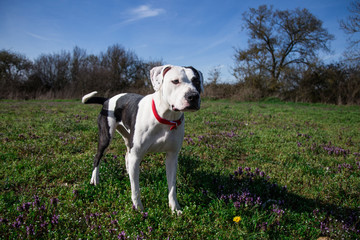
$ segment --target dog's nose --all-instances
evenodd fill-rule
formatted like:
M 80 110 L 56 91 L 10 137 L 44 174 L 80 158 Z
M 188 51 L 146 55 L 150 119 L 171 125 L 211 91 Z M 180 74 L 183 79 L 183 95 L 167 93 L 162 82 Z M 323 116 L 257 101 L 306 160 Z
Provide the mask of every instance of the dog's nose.
M 185 94 L 185 98 L 189 103 L 192 102 L 196 102 L 198 101 L 200 96 L 199 93 L 195 92 L 189 92 Z

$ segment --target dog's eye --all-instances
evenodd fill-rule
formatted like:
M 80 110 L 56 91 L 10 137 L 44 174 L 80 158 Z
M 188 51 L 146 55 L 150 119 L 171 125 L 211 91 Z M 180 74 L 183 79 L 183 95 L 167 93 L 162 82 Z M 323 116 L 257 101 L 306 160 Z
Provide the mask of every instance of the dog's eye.
M 180 83 L 179 80 L 173 80 L 172 83 L 176 85 Z

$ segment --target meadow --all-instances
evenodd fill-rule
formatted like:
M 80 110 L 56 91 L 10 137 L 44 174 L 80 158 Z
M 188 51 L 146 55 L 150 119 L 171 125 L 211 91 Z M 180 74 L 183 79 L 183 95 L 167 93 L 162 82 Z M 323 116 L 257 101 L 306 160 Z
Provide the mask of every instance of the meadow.
M 164 154 L 148 154 L 141 164 L 140 183 L 144 212 L 134 210 L 131 201 L 130 185 L 124 162 L 125 147 L 119 134 L 115 137 L 101 164 L 99 185 L 95 187 L 89 184 L 92 170 L 92 164 L 97 145 L 97 128 L 96 119 L 100 109 L 100 105 L 82 105 L 79 100 L 57 101 L 0 101 L 0 239 L 258 239 L 317 239 L 324 236 L 333 239 L 360 239 L 360 107 L 317 104 L 287 103 L 275 99 L 259 102 L 238 102 L 204 99 L 200 111 L 186 114 L 185 137 L 179 160 L 177 181 L 179 202 L 183 209 L 183 215 L 173 215 L 168 206 Z

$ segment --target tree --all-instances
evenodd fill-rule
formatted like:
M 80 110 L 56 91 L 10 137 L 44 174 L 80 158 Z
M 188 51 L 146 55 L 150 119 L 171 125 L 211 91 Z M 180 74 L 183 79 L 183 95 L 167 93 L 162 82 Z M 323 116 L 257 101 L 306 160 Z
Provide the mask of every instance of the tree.
M 7 97 L 12 92 L 17 91 L 19 87 L 22 83 L 26 81 L 32 66 L 32 63 L 24 56 L 20 54 L 11 52 L 6 50 L 1 50 L 0 53 L 0 98 Z
M 131 52 L 126 51 L 121 45 L 116 44 L 109 47 L 105 53 L 101 53 L 101 65 L 107 72 L 107 76 L 108 86 L 114 88 L 118 90 L 123 89 L 129 86 L 131 82 L 130 75 L 135 71 L 131 68 L 134 66 L 134 62 L 137 60 L 135 54 Z
M 343 31 L 350 36 L 349 38 L 349 42 L 350 44 L 348 49 L 345 53 L 346 58 L 351 61 L 356 61 L 357 63 L 360 59 L 360 52 L 359 47 L 360 39 L 356 38 L 356 34 L 360 32 L 360 0 L 356 0 L 350 4 L 349 10 L 351 14 L 345 21 L 343 20 L 340 21 L 340 26 Z
M 221 78 L 221 66 L 217 66 L 215 67 L 209 71 L 209 74 L 208 79 L 210 83 L 210 84 L 214 85 L 218 84 Z
M 73 49 L 72 57 L 71 58 L 71 81 L 74 85 L 83 89 L 85 84 L 83 80 L 83 76 L 82 75 L 84 71 L 83 71 L 85 67 L 85 61 L 87 56 L 86 51 L 86 50 L 79 48 L 81 47 L 75 46 Z
M 234 76 L 241 81 L 246 81 L 249 79 L 261 79 L 261 86 L 271 94 L 278 92 L 281 88 L 281 82 L 284 71 L 298 64 L 309 65 L 315 61 L 317 52 L 320 50 L 329 51 L 328 42 L 335 38 L 322 27 L 322 22 L 313 15 L 306 9 L 284 10 L 273 10 L 273 8 L 265 5 L 260 5 L 257 9 L 251 8 L 243 14 L 244 27 L 248 30 L 249 36 L 248 45 L 248 49 L 235 49 L 235 61 Z
M 70 70 L 70 58 L 71 60 L 70 53 L 65 51 L 61 51 L 61 53 L 57 54 L 42 55 L 35 60 L 34 67 L 34 72 L 41 80 L 45 89 L 50 90 L 54 92 L 61 90 L 70 82 L 71 71 Z

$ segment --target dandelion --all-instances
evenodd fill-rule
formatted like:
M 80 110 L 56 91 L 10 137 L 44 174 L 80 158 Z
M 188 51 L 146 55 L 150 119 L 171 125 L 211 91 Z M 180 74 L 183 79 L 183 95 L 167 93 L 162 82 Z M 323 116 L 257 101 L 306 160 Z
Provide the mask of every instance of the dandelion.
M 238 223 L 242 220 L 240 216 L 237 216 L 233 218 L 233 221 L 236 223 Z

